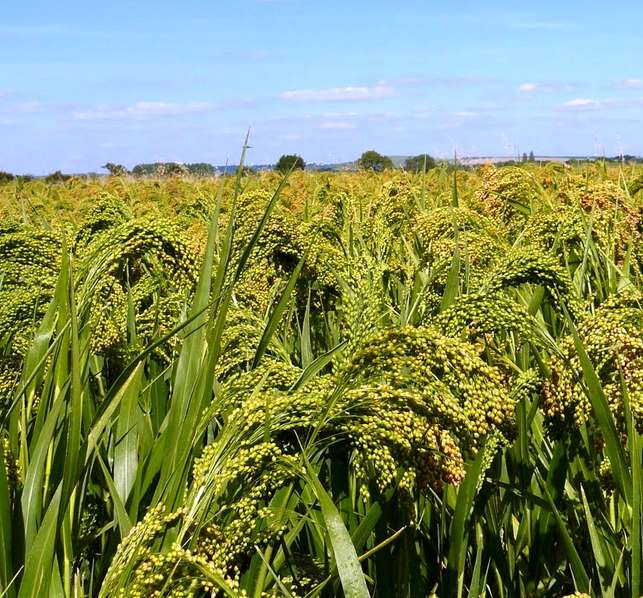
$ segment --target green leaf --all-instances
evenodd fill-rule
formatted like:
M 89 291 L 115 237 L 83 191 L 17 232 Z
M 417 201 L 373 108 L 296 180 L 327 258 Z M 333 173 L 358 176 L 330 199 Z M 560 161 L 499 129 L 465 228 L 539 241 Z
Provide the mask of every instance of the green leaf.
M 305 384 L 310 379 L 313 377 L 327 365 L 331 362 L 335 355 L 343 349 L 347 345 L 348 341 L 347 340 L 341 342 L 329 351 L 317 358 L 305 368 L 301 375 L 288 391 L 293 392 Z
M 131 529 L 132 525 L 130 520 L 115 484 L 103 460 L 97 452 L 96 454 L 96 458 L 103 473 L 106 485 L 112 499 L 114 508 L 114 518 L 120 530 L 120 538 L 125 538 Z
M 586 390 L 595 417 L 605 441 L 605 449 L 612 468 L 614 480 L 622 495 L 630 506 L 633 500 L 632 485 L 632 478 L 628 468 L 623 449 L 607 399 L 604 394 L 598 377 L 591 362 L 569 313 L 565 310 L 566 317 L 568 322 L 582 369 Z
M 312 347 L 311 336 L 310 311 L 310 291 L 309 293 L 302 325 L 301 340 L 301 364 L 304 369 L 308 367 L 312 363 L 314 359 Z
M 538 472 L 535 473 L 540 485 L 544 496 L 549 505 L 558 529 L 560 537 L 568 557 L 569 561 L 575 580 L 577 589 L 584 592 L 589 591 L 589 578 L 574 542 L 557 508 L 546 484 Z
M 142 375 L 143 370 L 139 369 L 131 384 L 127 386 L 121 402 L 116 429 L 116 436 L 114 444 L 114 460 L 113 464 L 114 482 L 119 496 L 122 502 L 126 503 L 135 480 L 138 467 L 138 422 L 140 418 L 140 412 L 138 404 Z
M 12 519 L 12 508 L 10 492 L 3 453 L 3 449 L 0 446 L 0 595 L 9 588 L 13 573 L 13 558 Z
M 595 563 L 598 574 L 600 577 L 602 589 L 604 596 L 607 590 L 607 580 L 604 579 L 604 575 L 610 572 L 611 567 L 608 565 L 608 561 L 604 549 L 603 540 L 600 536 L 588 503 L 585 491 L 581 484 L 581 496 L 590 539 Z
M 483 446 L 479 451 L 474 461 L 467 464 L 465 477 L 458 489 L 454 516 L 451 526 L 449 537 L 448 567 L 451 587 L 455 589 L 457 586 L 457 595 L 462 596 L 464 576 L 465 556 L 468 534 L 466 530 L 466 524 L 469 518 L 482 472 L 482 467 L 485 450 Z
M 630 534 L 631 540 L 631 560 L 632 564 L 631 583 L 631 592 L 632 598 L 638 598 L 641 594 L 641 569 L 643 562 L 642 539 L 643 541 L 642 506 L 643 484 L 641 471 L 643 466 L 641 459 L 643 446 L 631 408 L 630 396 L 622 372 L 620 376 L 621 384 L 621 391 L 624 404 L 625 418 L 626 419 L 632 476 L 632 518 Z
M 453 175 L 452 194 L 451 203 L 452 207 L 457 208 L 459 205 L 459 194 L 457 184 L 457 172 L 454 171 Z
M 277 304 L 270 316 L 256 350 L 252 367 L 256 368 L 281 320 L 281 317 L 290 302 L 292 293 L 299 277 L 307 256 L 307 251 L 299 261 L 292 273 L 284 290 L 281 295 Z
M 459 294 L 460 276 L 460 260 L 459 237 L 459 231 L 455 227 L 454 246 L 454 250 L 450 267 L 448 272 L 446 284 L 440 306 L 440 311 L 443 312 L 451 306 Z
M 51 444 L 55 439 L 55 433 L 64 405 L 62 399 L 53 403 L 37 441 L 33 447 L 29 466 L 26 472 L 24 485 L 21 496 L 21 503 L 25 528 L 25 542 L 27 549 L 35 539 L 41 515 L 43 487 L 46 474 L 47 462 L 47 457 Z
M 332 500 L 320 482 L 315 471 L 309 463 L 307 463 L 308 479 L 320 504 L 322 514 L 333 552 L 335 562 L 341 582 L 345 598 L 368 598 L 369 594 L 363 572 L 352 540 L 337 509 Z
M 59 485 L 52 499 L 32 545 L 27 548 L 24 575 L 21 582 L 18 598 L 40 598 L 48 595 L 49 587 L 52 577 L 52 567 L 54 560 L 54 553 L 55 541 L 58 530 L 57 523 L 62 489 Z
M 79 326 L 74 293 L 72 262 L 71 258 L 67 260 L 69 275 L 68 304 L 69 316 L 71 325 L 69 333 L 70 344 L 69 349 L 71 360 L 69 376 L 71 382 L 69 389 L 70 393 L 66 421 L 65 419 L 66 429 L 65 460 L 62 474 L 63 480 L 61 502 L 64 511 L 73 489 L 77 482 L 79 471 L 84 464 L 84 460 L 81 450 L 82 420 L 83 410 L 81 372 L 84 368 L 81 363 L 79 339 Z

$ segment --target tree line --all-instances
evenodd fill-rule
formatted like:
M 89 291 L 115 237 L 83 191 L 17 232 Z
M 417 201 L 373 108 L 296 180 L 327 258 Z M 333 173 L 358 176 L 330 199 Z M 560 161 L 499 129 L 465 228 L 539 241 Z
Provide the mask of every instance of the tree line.
M 216 176 L 221 171 L 209 163 L 195 163 L 159 162 L 138 164 L 130 170 L 118 163 L 109 162 L 100 167 L 106 170 L 110 176 L 161 177 L 166 177 L 192 175 L 199 177 Z M 354 163 L 358 169 L 377 172 L 396 168 L 391 158 L 374 150 L 366 150 Z M 428 171 L 436 166 L 436 159 L 426 153 L 416 155 L 406 158 L 401 168 L 409 172 L 421 173 Z M 273 168 L 277 171 L 285 173 L 295 170 L 304 170 L 307 165 L 302 156 L 295 154 L 283 154 Z M 626 156 L 608 157 L 601 158 L 604 162 L 642 163 L 643 159 L 637 156 L 625 155 Z M 512 165 L 535 162 L 534 152 L 522 154 L 522 159 L 511 160 L 497 163 L 495 166 Z M 17 176 L 8 172 L 0 171 L 0 184 L 9 182 L 17 178 L 26 181 L 33 179 L 31 175 Z M 64 182 L 73 176 L 57 171 L 44 177 L 47 182 Z M 244 173 L 249 174 L 253 172 L 252 167 L 244 166 Z M 236 167 L 231 167 L 224 172 L 227 174 L 236 172 Z
M 123 176 L 129 174 L 136 176 L 179 176 L 188 174 L 199 176 L 214 176 L 218 170 L 210 164 L 204 163 L 185 164 L 165 162 L 161 163 L 138 164 L 130 172 L 122 165 L 109 162 L 101 167 L 105 169 L 113 176 Z M 364 152 L 356 162 L 358 169 L 380 172 L 384 170 L 391 169 L 395 167 L 391 159 L 374 150 L 369 150 Z M 274 166 L 275 170 L 284 173 L 296 170 L 303 170 L 307 167 L 305 161 L 299 154 L 283 154 Z M 413 172 L 425 172 L 437 165 L 435 159 L 428 154 L 419 154 L 419 155 L 407 158 L 404 163 L 404 169 Z

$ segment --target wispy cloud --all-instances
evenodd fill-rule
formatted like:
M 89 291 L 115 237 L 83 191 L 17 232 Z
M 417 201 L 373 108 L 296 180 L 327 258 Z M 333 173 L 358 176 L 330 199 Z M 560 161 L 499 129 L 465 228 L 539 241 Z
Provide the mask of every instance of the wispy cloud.
M 359 101 L 369 101 L 393 97 L 399 95 L 396 89 L 392 86 L 388 84 L 379 84 L 372 86 L 355 86 L 337 87 L 321 89 L 312 89 L 290 90 L 282 92 L 280 96 L 283 100 L 303 102 L 336 102 Z
M 601 108 L 608 109 L 618 109 L 622 111 L 628 109 L 640 109 L 643 105 L 643 97 L 635 97 L 615 98 L 611 98 L 597 99 L 579 98 L 563 103 L 562 108 L 568 110 L 580 110 Z M 613 114 L 619 118 L 624 116 Z
M 73 111 L 71 115 L 72 120 L 87 121 L 114 120 L 140 120 L 157 117 L 168 117 L 207 112 L 213 108 L 212 104 L 205 102 L 194 102 L 181 104 L 175 103 L 141 101 L 128 106 L 99 105 L 93 108 Z
M 639 78 L 628 78 L 630 79 L 625 79 L 622 83 L 622 87 L 633 89 L 639 89 L 643 88 L 643 79 Z
M 575 98 L 577 99 L 570 100 L 564 103 L 563 106 L 564 108 L 573 109 L 582 109 L 599 107 L 602 103 L 599 101 L 594 99 L 584 98 Z
M 561 82 L 527 82 L 519 85 L 518 90 L 521 93 L 529 94 L 537 92 L 570 92 L 577 88 L 576 84 Z
M 354 123 L 346 121 L 324 121 L 320 123 L 319 127 L 323 129 L 338 130 L 345 130 L 354 129 L 357 127 Z
M 463 118 L 472 118 L 480 116 L 480 114 L 476 112 L 470 111 L 458 111 L 460 112 L 455 112 L 455 116 Z

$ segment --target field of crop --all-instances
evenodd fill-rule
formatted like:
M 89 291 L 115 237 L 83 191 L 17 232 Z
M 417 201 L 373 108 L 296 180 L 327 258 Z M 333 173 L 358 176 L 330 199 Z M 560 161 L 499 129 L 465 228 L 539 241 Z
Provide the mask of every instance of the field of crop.
M 442 166 L 423 175 L 400 172 L 249 174 L 217 179 L 166 178 L 7 182 L 0 189 L 0 597 L 65 596 L 332 596 L 361 597 L 494 596 L 639 596 L 641 591 L 643 404 L 643 168 L 595 165 L 528 165 L 454 172 Z

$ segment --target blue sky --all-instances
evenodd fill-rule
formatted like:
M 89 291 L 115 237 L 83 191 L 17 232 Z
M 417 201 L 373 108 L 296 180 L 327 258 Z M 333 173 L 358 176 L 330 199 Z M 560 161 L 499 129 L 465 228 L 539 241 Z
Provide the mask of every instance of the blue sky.
M 391 155 L 427 152 L 436 155 L 514 155 L 532 150 L 537 154 L 643 154 L 643 1 L 610 2 L 590 0 L 511 2 L 497 0 L 445 2 L 411 0 L 406 2 L 361 1 L 260 0 L 167 2 L 163 1 L 29 1 L 4 3 L 0 20 L 0 170 L 37 173 L 98 171 L 107 160 L 132 165 L 148 161 L 236 162 L 246 129 L 251 128 L 250 163 L 274 162 L 283 153 L 298 152 L 308 161 L 349 161 L 370 147 Z

